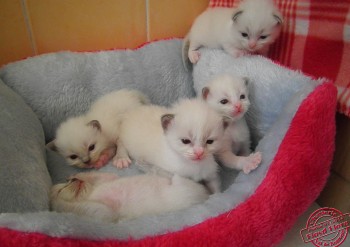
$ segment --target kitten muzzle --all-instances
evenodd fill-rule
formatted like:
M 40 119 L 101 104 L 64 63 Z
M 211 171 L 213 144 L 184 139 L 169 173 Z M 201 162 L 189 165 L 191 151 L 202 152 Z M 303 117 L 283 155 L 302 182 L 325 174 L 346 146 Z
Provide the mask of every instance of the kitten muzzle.
M 195 148 L 194 151 L 194 158 L 193 156 L 192 160 L 197 161 L 199 161 L 203 159 L 204 157 L 204 150 L 201 146 L 200 148 Z

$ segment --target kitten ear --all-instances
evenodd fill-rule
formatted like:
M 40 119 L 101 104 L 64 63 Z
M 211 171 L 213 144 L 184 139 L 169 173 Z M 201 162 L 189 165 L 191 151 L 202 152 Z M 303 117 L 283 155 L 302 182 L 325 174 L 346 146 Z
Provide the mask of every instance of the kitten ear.
M 207 100 L 208 95 L 210 91 L 208 87 L 204 87 L 202 90 L 202 99 Z
M 232 15 L 232 19 L 235 23 L 237 20 L 237 18 L 244 12 L 241 10 L 236 12 L 235 12 L 233 16 Z
M 166 114 L 161 117 L 161 122 L 163 130 L 165 131 L 167 130 L 169 125 L 174 118 L 174 114 Z
M 101 126 L 98 120 L 92 120 L 86 125 L 91 126 L 94 128 L 99 129 L 97 130 L 101 131 Z
M 55 144 L 55 140 L 57 139 L 55 139 L 50 142 L 46 144 L 46 147 L 51 150 L 53 151 L 57 151 L 57 146 Z
M 274 19 L 276 20 L 278 25 L 281 25 L 283 22 L 282 16 L 279 14 L 273 14 Z
M 232 119 L 231 118 L 227 116 L 223 116 L 223 128 L 226 129 L 232 121 Z
M 248 77 L 244 77 L 242 78 L 246 87 L 247 86 L 250 84 L 250 81 Z

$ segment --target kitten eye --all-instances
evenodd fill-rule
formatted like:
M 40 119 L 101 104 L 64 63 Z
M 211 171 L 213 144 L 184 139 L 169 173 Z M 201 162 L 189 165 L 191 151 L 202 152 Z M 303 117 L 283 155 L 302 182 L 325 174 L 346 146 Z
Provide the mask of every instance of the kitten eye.
M 69 158 L 73 160 L 77 159 L 79 157 L 77 155 L 73 154 L 74 155 L 70 155 Z
M 213 144 L 214 140 L 209 139 L 209 140 L 206 141 L 206 144 L 210 144 L 208 145 Z
M 258 38 L 263 40 L 267 38 L 269 36 L 267 35 L 263 35 Z
M 182 143 L 185 144 L 189 144 L 192 142 L 188 139 L 181 139 Z
M 95 144 L 91 144 L 93 145 L 90 145 L 88 149 L 89 151 L 93 151 L 95 148 Z
M 240 99 L 245 99 L 246 97 L 243 93 L 241 96 L 240 94 Z
M 241 33 L 242 37 L 247 38 L 248 36 L 248 34 L 244 32 Z
M 229 101 L 226 99 L 224 99 L 219 102 L 222 104 L 227 104 Z

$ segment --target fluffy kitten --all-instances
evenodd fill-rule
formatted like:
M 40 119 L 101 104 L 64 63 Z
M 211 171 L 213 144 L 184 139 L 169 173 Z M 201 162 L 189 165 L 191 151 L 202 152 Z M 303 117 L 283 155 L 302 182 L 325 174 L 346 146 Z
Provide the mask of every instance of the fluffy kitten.
M 248 83 L 248 79 L 244 78 L 235 78 L 229 75 L 222 75 L 209 82 L 207 86 L 202 89 L 202 98 L 214 109 L 222 115 L 230 117 L 232 120 L 225 131 L 225 136 L 221 148 L 217 154 L 218 159 L 227 167 L 243 170 L 244 173 L 248 173 L 256 168 L 261 161 L 261 153 L 259 152 L 250 154 L 250 134 L 244 115 L 248 110 L 250 103 L 248 96 L 249 92 L 247 87 Z M 239 154 L 244 156 L 236 156 Z
M 46 146 L 57 151 L 64 156 L 71 165 L 77 166 L 83 168 L 99 168 L 106 164 L 116 153 L 116 146 L 122 146 L 118 139 L 120 122 L 124 114 L 130 110 L 138 107 L 149 102 L 147 98 L 140 91 L 124 89 L 112 92 L 101 97 L 94 103 L 86 114 L 78 117 L 71 118 L 61 124 L 56 132 L 56 138 Z M 126 160 L 122 163 L 115 161 L 115 165 L 119 167 L 127 166 L 130 160 Z
M 170 178 L 157 176 L 148 174 L 118 178 L 117 175 L 108 173 L 88 172 L 86 173 L 79 173 L 71 177 L 67 183 L 57 184 L 52 187 L 50 195 L 51 209 L 60 212 L 71 212 L 79 215 L 86 216 L 105 221 L 113 221 L 129 219 L 147 215 L 154 215 L 182 209 L 197 204 L 202 203 L 208 199 L 208 192 L 203 186 L 188 179 L 175 175 Z
M 227 119 L 221 116 L 212 109 L 204 102 L 198 99 L 184 99 L 170 109 L 153 105 L 139 107 L 135 110 L 128 113 L 121 125 L 121 133 L 120 137 L 126 150 L 118 149 L 117 157 L 121 159 L 128 158 L 128 155 L 141 164 L 153 165 L 172 173 L 198 181 L 204 181 L 211 192 L 220 192 L 220 183 L 217 172 L 217 164 L 214 159 L 213 155 L 220 147 L 220 141 L 223 137 L 224 131 L 227 125 Z
M 274 43 L 280 32 L 282 24 L 282 17 L 279 11 L 274 5 L 272 0 L 243 0 L 237 8 L 210 8 L 205 11 L 196 18 L 187 36 L 185 37 L 183 47 L 183 58 L 185 65 L 188 57 L 191 63 L 196 63 L 200 57 L 200 52 L 197 50 L 201 47 L 218 48 L 222 48 L 228 53 L 235 57 L 250 53 L 257 53 L 266 55 L 270 44 Z

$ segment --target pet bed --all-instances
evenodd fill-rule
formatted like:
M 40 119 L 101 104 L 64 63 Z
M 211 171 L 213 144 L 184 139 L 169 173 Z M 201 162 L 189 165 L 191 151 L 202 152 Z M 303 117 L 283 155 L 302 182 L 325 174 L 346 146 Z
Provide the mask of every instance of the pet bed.
M 314 79 L 299 72 L 288 69 L 259 56 L 247 56 L 236 59 L 220 50 L 202 49 L 201 59 L 191 72 L 187 72 L 182 65 L 181 52 L 181 39 L 172 39 L 150 43 L 136 50 L 120 50 L 83 53 L 62 52 L 42 55 L 7 65 L 0 69 L 0 155 L 1 159 L 0 168 L 0 240 L 1 246 L 116 246 L 270 246 L 279 242 L 297 219 L 317 197 L 324 185 L 328 176 L 334 148 L 336 96 L 336 88 L 324 79 Z M 122 88 L 139 89 L 149 96 L 154 104 L 169 105 L 182 97 L 193 97 L 212 77 L 223 73 L 231 73 L 250 78 L 250 92 L 251 106 L 247 116 L 255 150 L 262 152 L 263 160 L 260 166 L 248 175 L 223 168 L 220 171 L 223 192 L 212 195 L 206 202 L 180 211 L 115 223 L 105 223 L 67 213 L 50 212 L 47 194 L 52 183 L 62 182 L 67 176 L 81 170 L 66 165 L 64 160 L 58 154 L 45 149 L 45 142 L 51 140 L 59 123 L 68 117 L 83 113 L 97 96 Z M 118 170 L 109 164 L 100 171 L 116 172 L 124 177 L 139 173 L 134 165 L 124 170 Z

